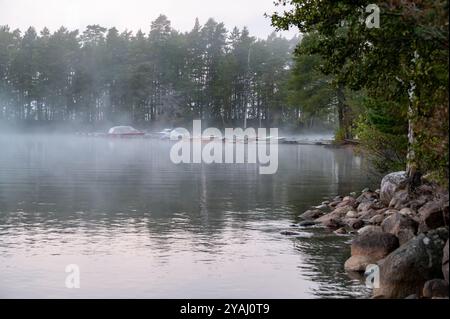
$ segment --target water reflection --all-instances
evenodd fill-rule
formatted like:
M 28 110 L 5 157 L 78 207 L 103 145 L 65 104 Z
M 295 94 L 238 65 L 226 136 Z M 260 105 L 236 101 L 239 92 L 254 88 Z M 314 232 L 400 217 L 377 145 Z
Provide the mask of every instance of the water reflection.
M 368 183 L 359 159 L 349 149 L 330 149 L 318 146 L 279 145 L 279 169 L 276 175 L 259 175 L 257 164 L 172 164 L 169 160 L 170 142 L 147 140 L 114 140 L 61 136 L 4 136 L 0 137 L 0 276 L 0 297 L 210 297 L 264 297 L 268 298 L 357 297 L 366 293 L 362 287 L 343 273 L 342 264 L 347 256 L 345 238 L 333 236 L 319 229 L 312 230 L 313 236 L 291 240 L 279 234 L 280 230 L 295 222 L 298 214 L 327 197 L 360 189 Z M 84 286 L 80 291 L 69 291 L 63 287 L 64 268 L 67 263 L 81 264 Z

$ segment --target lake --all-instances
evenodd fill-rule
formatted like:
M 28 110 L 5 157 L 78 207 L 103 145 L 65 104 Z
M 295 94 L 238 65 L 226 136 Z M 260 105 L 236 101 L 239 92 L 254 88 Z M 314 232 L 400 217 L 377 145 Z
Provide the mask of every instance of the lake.
M 369 292 L 360 280 L 351 278 L 344 272 L 343 265 L 350 253 L 348 236 L 338 236 L 320 227 L 300 229 L 300 236 L 289 237 L 279 234 L 298 221 L 298 216 L 310 207 L 337 195 L 361 190 L 371 183 L 363 160 L 348 148 L 331 148 L 313 145 L 279 145 L 279 168 L 275 175 L 260 175 L 256 164 L 173 164 L 168 157 L 173 142 L 148 139 L 112 139 L 62 135 L 4 135 L 0 137 L 0 297 L 8 298 L 349 298 L 367 297 Z M 67 289 L 65 267 L 74 263 L 80 268 L 80 289 Z

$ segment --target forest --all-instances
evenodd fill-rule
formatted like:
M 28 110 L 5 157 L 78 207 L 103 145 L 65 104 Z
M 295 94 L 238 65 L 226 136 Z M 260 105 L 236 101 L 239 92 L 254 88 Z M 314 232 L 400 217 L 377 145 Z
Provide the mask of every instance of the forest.
M 329 84 L 334 88 L 338 102 L 337 112 L 340 123 L 335 139 L 357 137 L 364 151 L 381 171 L 402 170 L 406 168 L 411 186 L 416 184 L 422 175 L 448 186 L 449 148 L 449 114 L 448 110 L 449 82 L 448 1 L 438 0 L 411 1 L 407 0 L 379 1 L 374 4 L 371 0 L 344 1 L 277 0 L 276 4 L 283 9 L 283 13 L 276 13 L 271 16 L 273 25 L 284 31 L 295 27 L 306 36 L 295 52 L 297 62 L 296 67 L 310 72 L 294 72 L 294 82 L 299 86 L 300 99 L 304 107 L 315 99 L 304 98 L 306 83 L 316 83 L 317 88 L 311 92 L 311 96 L 323 97 Z M 372 19 L 368 13 L 373 13 L 377 10 L 379 26 L 368 27 L 367 19 Z M 314 102 L 310 107 L 316 110 L 319 103 Z M 328 76 L 329 82 L 323 82 Z
M 45 122 L 52 121 L 71 121 L 83 123 L 131 123 L 139 125 L 157 121 L 179 123 L 198 118 L 220 126 L 240 122 L 245 117 L 259 125 L 290 121 L 299 117 L 299 107 L 289 107 L 287 100 L 287 82 L 292 62 L 291 54 L 300 39 L 295 38 L 288 40 L 273 33 L 264 40 L 253 38 L 247 28 L 227 30 L 224 24 L 210 19 L 202 26 L 197 19 L 192 30 L 184 33 L 174 30 L 166 16 L 160 15 L 149 27 L 148 33 L 126 31 L 120 32 L 115 28 L 107 29 L 99 25 L 88 25 L 84 31 L 70 31 L 63 27 L 52 33 L 46 28 L 39 32 L 31 27 L 23 33 L 19 30 L 12 30 L 7 26 L 0 27 L 0 119 L 11 121 Z

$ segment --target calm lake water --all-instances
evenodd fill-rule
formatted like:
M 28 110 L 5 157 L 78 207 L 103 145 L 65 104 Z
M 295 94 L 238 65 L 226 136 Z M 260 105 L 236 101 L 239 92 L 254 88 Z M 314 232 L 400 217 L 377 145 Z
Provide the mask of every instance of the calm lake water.
M 303 211 L 329 197 L 360 190 L 370 184 L 362 160 L 349 149 L 334 149 L 318 146 L 279 145 L 279 171 L 274 175 L 260 175 L 255 164 L 172 164 L 168 157 L 173 142 L 144 139 L 128 140 L 66 136 L 0 135 L 0 297 L 53 298 L 278 298 L 366 297 L 369 293 L 359 280 L 350 278 L 343 270 L 343 263 L 350 255 L 347 236 L 337 236 L 321 228 L 302 229 L 298 237 L 283 236 L 279 232 L 290 228 Z M 65 285 L 67 264 L 78 264 L 81 272 L 80 289 L 68 289 Z

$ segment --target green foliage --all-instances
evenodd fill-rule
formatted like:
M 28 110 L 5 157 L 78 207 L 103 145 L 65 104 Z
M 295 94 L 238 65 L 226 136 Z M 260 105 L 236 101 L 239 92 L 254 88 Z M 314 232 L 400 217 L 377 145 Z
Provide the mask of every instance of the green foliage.
M 361 142 L 361 151 L 369 157 L 377 170 L 382 173 L 393 171 L 403 170 L 406 164 L 406 158 L 408 141 L 407 136 L 408 129 L 407 112 L 403 105 L 395 102 L 372 98 L 363 94 L 358 97 L 358 101 L 361 113 L 355 124 L 355 134 Z
M 317 119 L 322 122 L 333 123 L 336 103 L 336 92 L 332 82 L 332 77 L 323 74 L 320 70 L 323 60 L 319 55 L 305 53 L 308 49 L 317 38 L 315 34 L 304 36 L 298 48 L 294 60 L 294 64 L 288 84 L 288 101 L 291 108 L 298 111 L 301 122 L 306 126 L 312 126 Z
M 441 177 L 448 177 L 448 2 L 443 0 L 426 0 L 407 4 L 403 1 L 381 1 L 377 3 L 381 12 L 380 28 L 368 28 L 364 22 L 367 15 L 364 10 L 372 1 L 351 1 L 345 0 L 331 1 L 279 0 L 280 5 L 291 5 L 281 14 L 273 14 L 272 19 L 273 25 L 281 29 L 287 29 L 292 26 L 297 26 L 303 33 L 318 33 L 317 40 L 307 51 L 311 54 L 319 54 L 324 62 L 321 69 L 324 73 L 333 75 L 339 85 L 343 85 L 353 90 L 363 90 L 371 100 L 364 108 L 363 120 L 358 123 L 360 137 L 367 148 L 377 157 L 381 159 L 385 158 L 388 167 L 405 161 L 404 142 L 407 138 L 408 160 L 407 167 L 409 172 L 436 170 Z M 408 130 L 402 122 L 401 113 L 408 123 Z M 397 148 L 398 154 L 392 154 L 393 148 Z
M 345 129 L 343 128 L 337 128 L 335 132 L 335 138 L 334 142 L 338 144 L 344 141 L 346 137 L 345 136 Z

